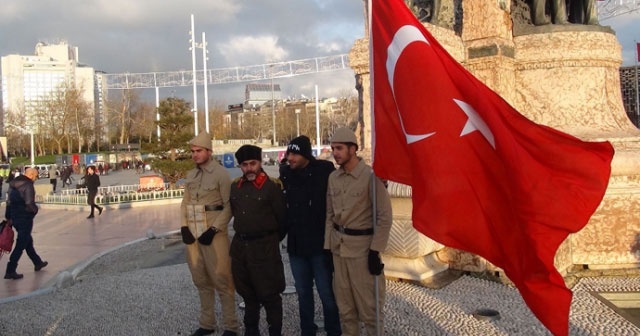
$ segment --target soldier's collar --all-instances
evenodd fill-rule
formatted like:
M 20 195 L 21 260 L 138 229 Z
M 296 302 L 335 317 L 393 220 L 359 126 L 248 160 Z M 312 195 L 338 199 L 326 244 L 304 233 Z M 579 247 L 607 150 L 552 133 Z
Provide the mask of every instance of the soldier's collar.
M 210 159 L 208 162 L 202 165 L 199 165 L 198 168 L 199 168 L 207 172 L 207 173 L 211 173 L 216 167 L 216 165 L 213 159 Z
M 257 175 L 255 180 L 250 182 L 258 189 L 259 190 L 260 190 L 268 178 L 267 174 L 263 171 L 262 171 Z M 238 183 L 238 188 L 240 188 L 244 182 L 249 181 L 243 176 Z

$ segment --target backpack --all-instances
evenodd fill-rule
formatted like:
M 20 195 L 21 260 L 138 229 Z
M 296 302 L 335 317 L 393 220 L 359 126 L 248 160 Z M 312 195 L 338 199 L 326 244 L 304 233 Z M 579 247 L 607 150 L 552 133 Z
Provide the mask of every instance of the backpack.
M 14 241 L 14 232 L 12 227 L 11 222 L 4 220 L 0 224 L 0 259 L 4 253 L 10 253 L 12 249 Z

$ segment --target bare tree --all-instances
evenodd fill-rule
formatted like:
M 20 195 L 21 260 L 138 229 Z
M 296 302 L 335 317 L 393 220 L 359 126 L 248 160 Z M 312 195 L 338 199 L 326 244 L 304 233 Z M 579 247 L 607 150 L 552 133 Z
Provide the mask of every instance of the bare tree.
M 39 120 L 38 125 L 39 132 L 41 136 L 46 138 L 51 145 L 51 152 L 63 153 L 63 145 L 65 140 L 69 140 L 69 133 L 71 116 L 74 106 L 87 104 L 80 99 L 81 94 L 76 88 L 63 83 L 58 89 L 50 92 L 41 112 L 37 116 Z M 64 148 L 70 152 L 71 148 L 68 144 Z
M 106 113 L 105 120 L 107 125 L 103 125 L 109 130 L 107 135 L 110 140 L 114 140 L 116 143 L 123 144 L 128 143 L 131 136 L 132 128 L 133 124 L 132 120 L 133 116 L 140 105 L 140 98 L 137 90 L 129 89 L 119 91 L 117 97 L 108 97 L 105 99 Z
M 210 134 L 213 139 L 223 139 L 225 136 L 224 117 L 225 109 L 223 104 L 219 102 L 214 102 L 209 104 L 214 106 L 210 108 L 210 114 L 209 112 L 210 120 Z
M 73 141 L 75 140 L 77 147 L 77 152 L 81 154 L 83 145 L 87 145 L 87 151 L 89 148 L 89 139 L 93 136 L 94 130 L 94 124 L 93 119 L 94 111 L 90 103 L 82 99 L 82 92 L 81 88 L 72 88 L 72 89 L 65 91 L 65 101 L 67 104 L 65 107 L 68 118 L 67 129 L 69 133 L 69 150 L 71 150 Z
M 29 147 L 30 146 L 29 135 L 25 134 L 24 131 L 10 125 L 15 125 L 26 129 L 25 113 L 20 110 L 12 110 L 6 112 L 4 123 L 5 127 L 5 134 L 7 138 L 7 152 L 12 156 L 22 155 L 30 150 Z
M 156 107 L 149 103 L 145 102 L 139 104 L 132 112 L 131 119 L 131 136 L 139 138 L 139 139 L 146 138 L 148 143 L 152 142 L 153 135 L 155 131 L 156 125 L 155 117 L 156 111 Z

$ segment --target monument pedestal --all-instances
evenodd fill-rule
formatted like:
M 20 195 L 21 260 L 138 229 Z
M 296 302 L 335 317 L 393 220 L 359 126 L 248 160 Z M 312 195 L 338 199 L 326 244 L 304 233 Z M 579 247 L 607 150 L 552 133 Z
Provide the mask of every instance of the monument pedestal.
M 447 269 L 449 265 L 438 258 L 435 252 L 443 248 L 443 245 L 436 242 L 420 233 L 413 228 L 411 217 L 412 205 L 410 196 L 411 187 L 390 182 L 388 189 L 392 197 L 393 217 L 393 222 L 387 247 L 382 256 L 385 267 L 385 276 L 395 278 L 421 281 Z

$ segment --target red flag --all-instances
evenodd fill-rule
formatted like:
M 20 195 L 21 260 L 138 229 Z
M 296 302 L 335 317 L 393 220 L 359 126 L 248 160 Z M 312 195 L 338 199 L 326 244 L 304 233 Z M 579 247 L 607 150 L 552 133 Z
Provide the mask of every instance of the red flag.
M 559 246 L 568 235 L 584 227 L 604 196 L 610 174 L 613 149 L 609 142 L 590 143 L 528 120 L 456 62 L 417 20 L 401 0 L 372 0 L 371 40 L 374 120 L 374 170 L 379 177 L 411 185 L 413 189 L 413 223 L 417 230 L 443 244 L 480 255 L 501 268 L 517 287 L 526 303 L 542 323 L 555 335 L 566 335 L 568 331 L 568 317 L 572 295 L 554 265 L 554 256 Z
M 637 46 L 637 52 L 636 54 L 638 62 L 640 62 L 640 43 L 636 42 Z

